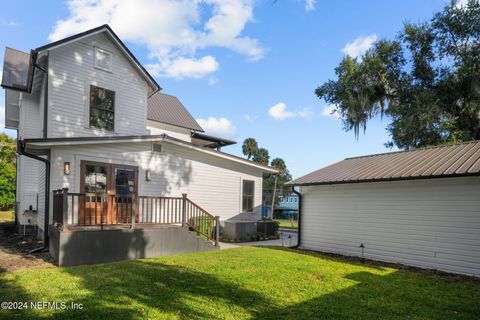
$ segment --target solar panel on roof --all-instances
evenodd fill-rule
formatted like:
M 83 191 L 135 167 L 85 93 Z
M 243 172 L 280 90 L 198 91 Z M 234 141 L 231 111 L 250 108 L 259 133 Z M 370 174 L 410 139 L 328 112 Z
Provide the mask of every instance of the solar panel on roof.
M 29 54 L 18 50 L 7 47 L 5 50 L 3 72 L 1 86 L 4 88 L 30 93 L 32 87 L 34 71 L 34 67 L 36 58 L 36 53 L 34 50 Z

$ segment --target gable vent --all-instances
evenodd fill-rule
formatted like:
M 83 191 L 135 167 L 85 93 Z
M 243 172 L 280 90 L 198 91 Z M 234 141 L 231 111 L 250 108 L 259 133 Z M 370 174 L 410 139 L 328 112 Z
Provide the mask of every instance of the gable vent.
M 161 153 L 162 151 L 162 145 L 157 143 L 153 143 L 152 146 L 152 151 L 156 153 Z
M 106 50 L 95 47 L 95 67 L 106 71 L 112 71 L 112 53 Z

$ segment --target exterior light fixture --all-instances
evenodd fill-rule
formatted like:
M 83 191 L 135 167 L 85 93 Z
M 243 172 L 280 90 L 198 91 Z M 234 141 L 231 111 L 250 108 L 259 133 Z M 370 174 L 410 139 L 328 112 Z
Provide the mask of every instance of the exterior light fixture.
M 64 174 L 66 175 L 70 175 L 70 162 L 64 162 L 63 171 L 64 169 Z
M 146 170 L 145 173 L 145 180 L 147 181 L 151 181 L 151 174 L 150 170 Z

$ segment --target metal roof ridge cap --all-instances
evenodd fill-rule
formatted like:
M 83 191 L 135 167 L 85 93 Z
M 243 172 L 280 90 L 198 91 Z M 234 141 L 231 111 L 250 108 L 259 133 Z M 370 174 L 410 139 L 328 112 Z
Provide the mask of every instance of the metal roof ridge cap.
M 395 151 L 364 155 L 349 157 L 348 157 L 343 160 L 348 160 L 360 158 L 364 158 L 380 156 L 399 153 L 406 153 L 425 150 L 432 149 L 438 149 L 446 147 L 451 147 L 466 144 L 480 143 L 480 140 L 473 140 L 469 141 L 455 143 L 438 145 L 434 146 L 429 146 L 423 147 L 407 150 L 399 150 Z

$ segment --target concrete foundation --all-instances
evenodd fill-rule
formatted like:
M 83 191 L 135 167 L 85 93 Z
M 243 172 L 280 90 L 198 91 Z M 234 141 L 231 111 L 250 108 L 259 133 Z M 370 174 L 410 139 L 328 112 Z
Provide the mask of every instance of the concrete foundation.
M 202 238 L 180 226 L 170 226 L 159 228 L 127 229 L 84 231 L 61 231 L 50 225 L 49 232 L 49 251 L 59 266 L 68 266 L 100 263 L 123 260 L 155 257 L 169 255 L 217 250 L 213 243 Z
M 247 240 L 250 236 L 254 236 L 258 233 L 262 233 L 264 236 L 269 237 L 275 234 L 276 230 L 274 222 L 270 221 L 239 221 L 233 220 L 231 221 L 225 221 L 223 228 L 223 236 L 227 239 L 238 241 L 239 240 Z

